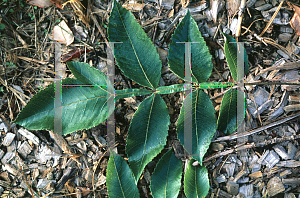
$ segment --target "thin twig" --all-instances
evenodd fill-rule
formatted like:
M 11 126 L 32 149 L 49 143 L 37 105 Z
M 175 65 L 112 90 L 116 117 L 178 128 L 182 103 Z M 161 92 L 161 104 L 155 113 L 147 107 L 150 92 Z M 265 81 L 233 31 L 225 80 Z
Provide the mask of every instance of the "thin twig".
M 94 198 L 95 198 L 95 189 L 94 178 L 96 170 L 98 166 L 101 161 L 101 160 L 105 155 L 107 152 L 106 150 L 101 157 L 96 165 L 95 167 L 94 165 L 94 170 L 93 174 L 92 183 L 94 194 Z
M 244 83 L 245 87 L 247 85 L 300 85 L 300 82 L 291 81 L 283 82 L 282 83 L 283 79 L 278 79 L 278 80 L 277 82 L 274 78 L 272 81 L 262 81 L 264 82 L 259 81 L 247 83 Z
M 154 43 L 156 31 L 157 31 L 157 25 L 156 23 L 153 35 L 152 42 Z M 161 6 L 157 15 L 158 18 L 159 16 L 160 15 L 162 11 L 164 6 L 162 6 L 162 8 Z
M 31 187 L 27 181 L 26 177 L 19 162 L 18 163 L 19 167 L 22 173 L 27 186 L 28 186 L 29 189 L 33 198 L 34 198 L 34 196 L 33 191 Z
M 288 62 L 290 63 L 286 63 L 282 65 L 277 65 L 269 67 L 260 71 L 259 74 L 261 74 L 268 71 L 275 70 L 281 70 L 279 69 L 283 70 L 294 69 L 300 68 L 300 63 L 298 62 Z
M 266 31 L 272 23 L 278 13 L 281 8 L 284 1 L 281 1 L 281 2 L 278 7 L 276 11 L 274 13 L 271 19 L 266 26 L 259 36 L 261 37 Z
M 237 25 L 236 34 L 237 42 L 238 40 L 239 35 L 240 37 L 241 31 L 241 25 L 243 17 L 243 13 L 245 9 L 246 4 L 246 0 L 241 0 L 241 1 L 238 13 L 238 21 Z
M 231 135 L 218 138 L 214 141 L 212 142 L 217 142 L 222 141 L 231 140 L 247 136 L 254 134 L 267 129 L 281 124 L 293 119 L 299 116 L 300 116 L 300 113 L 298 113 L 279 120 L 273 122 L 264 126 L 248 131 L 244 133 L 238 134 L 233 134 Z
M 269 140 L 266 140 L 261 142 L 255 143 L 253 142 L 249 144 L 243 145 L 233 149 L 231 149 L 217 153 L 213 154 L 213 155 L 208 157 L 203 160 L 204 163 L 220 157 L 228 155 L 236 151 L 253 148 L 256 147 L 263 147 L 267 145 L 273 144 L 285 141 L 289 141 L 297 139 L 300 139 L 300 135 L 295 135 L 297 136 L 291 136 L 280 138 L 273 138 Z

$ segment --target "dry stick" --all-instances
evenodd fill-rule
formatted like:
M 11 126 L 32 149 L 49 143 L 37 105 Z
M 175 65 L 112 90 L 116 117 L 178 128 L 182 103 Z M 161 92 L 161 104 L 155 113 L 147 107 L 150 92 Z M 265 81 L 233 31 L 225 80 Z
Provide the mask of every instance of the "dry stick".
M 0 83 L 2 84 L 8 89 L 14 93 L 22 103 L 22 105 L 26 106 L 26 104 L 20 96 L 18 95 L 19 94 L 23 96 L 24 97 L 28 99 L 32 99 L 30 97 L 22 93 L 17 90 L 16 90 L 13 88 L 7 85 L 1 77 L 0 78 Z M 17 95 L 16 93 L 18 93 Z
M 104 157 L 107 152 L 108 151 L 105 151 L 99 160 L 96 166 L 94 166 L 94 170 L 92 179 L 92 183 L 94 194 L 94 198 L 95 198 L 95 189 L 94 178 L 96 170 L 98 166 L 101 161 L 101 160 L 103 157 L 103 155 Z
M 250 144 L 249 144 L 241 146 L 235 149 L 232 149 L 217 153 L 211 156 L 204 159 L 203 161 L 204 163 L 216 158 L 218 158 L 222 156 L 228 155 L 234 152 L 235 151 L 246 149 L 252 148 L 254 143 Z
M 274 91 L 275 87 L 275 84 L 274 86 L 273 84 L 272 89 L 268 98 L 269 101 Z
M 6 119 L 5 116 L 4 117 L 1 113 L 0 116 L 5 122 L 9 128 L 10 131 L 12 129 L 10 124 L 9 123 Z
M 58 146 L 62 149 L 64 153 L 70 155 L 71 158 L 76 162 L 77 162 L 78 165 L 81 166 L 81 164 L 77 159 L 78 155 L 74 154 L 72 150 L 71 149 L 71 148 L 61 134 L 55 133 L 53 131 L 49 130 L 49 133 L 50 135 L 54 140 Z
M 267 43 L 268 44 L 270 44 L 277 48 L 286 52 L 290 52 L 286 54 L 293 60 L 295 58 L 290 55 L 291 54 L 292 54 L 298 58 L 299 60 L 300 58 L 300 56 L 299 56 L 293 52 L 292 52 L 288 50 L 284 47 L 276 43 L 273 39 L 265 37 L 262 37 L 263 41 Z
M 29 189 L 33 198 L 34 198 L 34 196 L 33 191 L 31 187 L 27 181 L 27 180 L 21 166 L 19 162 L 18 163 L 19 167 L 22 173 L 27 186 L 28 186 Z
M 154 43 L 156 31 L 157 31 L 157 23 L 155 26 L 153 37 L 152 39 L 153 43 Z M 160 7 L 160 9 L 157 15 L 158 18 L 159 16 L 160 15 L 162 11 L 164 6 Z M 160 6 L 161 6 L 161 5 L 160 4 Z
M 97 20 L 94 16 L 95 15 L 92 15 L 90 16 L 95 24 L 99 31 L 107 46 L 107 47 L 111 47 L 110 46 L 107 39 L 104 34 Z
M 266 31 L 272 23 L 279 11 L 282 6 L 282 5 L 284 1 L 282 1 L 279 5 L 277 9 L 273 15 L 271 19 L 266 26 L 259 36 L 261 37 Z
M 273 70 L 280 70 L 278 69 L 284 70 L 295 69 L 300 68 L 300 62 L 288 62 L 290 63 L 286 63 L 282 65 L 277 65 L 269 67 L 265 69 L 261 70 L 259 74 L 261 74 L 268 71 Z
M 213 159 L 218 158 L 222 156 L 228 155 L 234 152 L 235 151 L 241 150 L 248 149 L 256 147 L 262 147 L 268 145 L 277 143 L 285 141 L 295 140 L 296 139 L 300 139 L 300 135 L 295 135 L 297 136 L 292 136 L 280 138 L 274 138 L 269 140 L 261 141 L 263 142 L 254 143 L 254 142 L 249 144 L 240 146 L 234 149 L 232 149 L 221 152 L 214 154 L 211 156 L 204 159 L 203 162 L 207 162 Z
M 264 126 L 248 131 L 244 133 L 239 134 L 235 134 L 218 138 L 214 141 L 212 142 L 217 142 L 222 141 L 231 140 L 247 136 L 254 134 L 267 129 L 275 126 L 286 122 L 299 116 L 300 116 L 300 113 L 298 113 L 287 117 L 273 122 Z
M 250 31 L 251 26 L 256 22 L 264 19 L 257 19 L 253 21 L 247 28 L 242 26 L 243 29 L 247 29 L 246 30 L 243 34 L 242 32 L 242 36 L 248 32 L 249 31 Z
M 181 4 L 184 9 L 189 5 L 189 0 L 186 0 L 186 2 L 183 0 L 181 0 Z
M 290 81 L 284 82 L 279 82 L 284 80 L 282 79 L 278 79 L 278 81 L 275 81 L 274 79 L 271 81 L 266 81 L 260 82 L 262 81 L 257 81 L 249 83 L 243 83 L 246 85 L 244 86 L 249 85 L 300 85 L 300 82 Z
M 238 43 L 238 37 L 240 36 L 241 32 L 241 25 L 243 17 L 243 13 L 245 9 L 246 4 L 246 0 L 241 0 L 241 1 L 238 13 L 238 20 L 236 32 L 237 41 Z
M 37 38 L 37 20 L 34 13 L 34 8 L 32 7 L 34 19 L 35 27 L 35 48 L 38 49 L 40 48 L 36 45 L 38 45 Z
M 7 98 L 8 102 L 8 106 L 9 112 L 10 113 L 9 116 L 12 121 L 13 119 L 13 113 L 11 109 L 10 100 L 8 96 Z

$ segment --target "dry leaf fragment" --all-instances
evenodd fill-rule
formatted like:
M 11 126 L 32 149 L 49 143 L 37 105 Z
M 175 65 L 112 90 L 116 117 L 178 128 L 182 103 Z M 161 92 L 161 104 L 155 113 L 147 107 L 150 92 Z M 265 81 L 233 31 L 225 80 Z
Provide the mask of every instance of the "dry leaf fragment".
M 42 8 L 46 8 L 51 6 L 54 5 L 58 8 L 62 9 L 62 2 L 61 4 L 60 0 L 31 0 L 26 2 L 30 3 L 29 4 Z
M 300 8 L 297 6 L 288 2 L 287 2 L 290 7 L 293 8 L 293 9 L 295 12 L 291 20 L 290 19 L 290 24 L 293 29 L 294 29 L 298 36 L 299 34 L 300 36 Z
M 54 4 L 50 1 L 52 0 L 32 0 L 28 2 L 29 4 L 42 8 L 46 8 L 51 6 Z
M 123 7 L 130 11 L 138 11 L 142 10 L 145 5 L 144 4 L 136 3 L 128 2 L 130 3 L 126 3 L 121 6 Z
M 228 12 L 228 16 L 231 17 L 239 10 L 240 2 L 240 0 L 227 0 L 226 7 L 226 8 Z
M 27 139 L 32 141 L 32 143 L 34 143 L 36 145 L 40 145 L 40 142 L 38 137 L 37 137 L 32 133 L 26 129 L 22 128 L 21 127 L 18 131 L 21 135 L 27 138 Z
M 77 159 L 80 155 L 78 155 L 74 154 L 71 148 L 63 137 L 62 135 L 55 133 L 51 131 L 49 131 L 50 136 L 54 139 L 58 146 L 62 149 L 64 153 L 69 155 L 72 159 L 78 163 L 78 165 L 82 165 L 81 164 Z
M 286 112 L 295 111 L 299 111 L 300 109 L 300 104 L 292 104 L 294 105 L 290 105 L 283 108 L 285 111 Z
M 222 0 L 211 0 L 210 2 L 212 17 L 215 24 L 217 22 L 217 18 L 218 12 L 222 9 L 225 4 L 226 3 Z
M 71 44 L 74 40 L 74 36 L 72 35 L 72 31 L 70 29 L 67 25 L 65 21 L 63 20 L 56 26 L 54 26 L 53 33 L 53 38 L 54 40 L 62 43 L 67 45 L 67 46 Z

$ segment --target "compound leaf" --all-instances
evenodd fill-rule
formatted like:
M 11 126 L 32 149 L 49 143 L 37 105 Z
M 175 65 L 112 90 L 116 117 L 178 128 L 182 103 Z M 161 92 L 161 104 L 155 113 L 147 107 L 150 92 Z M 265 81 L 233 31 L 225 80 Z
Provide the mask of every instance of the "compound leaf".
M 201 90 L 197 89 L 187 96 L 187 97 L 191 98 L 192 93 L 192 113 L 187 115 L 185 113 L 185 104 L 182 106 L 177 125 L 177 130 L 178 138 L 183 146 L 185 146 L 184 137 L 184 122 L 187 122 L 188 125 L 192 127 L 192 139 L 186 144 L 192 144 L 192 150 L 191 157 L 198 161 L 202 166 L 202 160 L 207 150 L 216 131 L 217 127 L 215 115 L 215 111 L 212 103 L 208 95 Z
M 107 168 L 107 174 L 106 183 L 109 197 L 116 197 L 121 198 L 119 197 L 128 198 L 136 198 L 140 197 L 139 192 L 134 180 L 132 172 L 129 167 L 125 160 L 114 152 L 112 150 L 109 160 Z
M 209 184 L 208 172 L 205 166 L 195 166 L 191 165 L 196 161 L 193 159 L 191 159 L 188 165 L 184 178 L 184 191 L 187 198 L 204 197 L 207 195 L 210 187 Z
M 170 69 L 177 75 L 184 80 L 185 58 L 185 44 L 181 42 L 196 42 L 191 44 L 192 75 L 192 79 L 194 83 L 199 83 L 204 82 L 208 79 L 211 74 L 213 67 L 211 59 L 212 57 L 209 52 L 209 50 L 202 36 L 198 29 L 197 23 L 195 21 L 191 16 L 189 10 L 186 15 L 179 24 L 176 29 L 171 39 L 172 41 L 169 48 L 168 57 L 168 61 Z
M 83 63 L 76 63 L 71 66 L 71 70 L 76 72 L 80 65 L 80 68 L 82 75 L 78 72 L 76 76 L 85 82 L 83 82 L 76 79 L 67 78 L 62 81 L 63 86 L 61 100 L 62 98 L 62 130 L 63 134 L 67 134 L 79 130 L 91 128 L 103 122 L 107 117 L 107 91 L 106 86 L 79 86 L 89 82 L 89 80 L 94 79 L 94 84 L 106 84 L 106 76 L 100 71 Z M 54 101 L 55 95 L 54 84 L 51 85 L 37 93 L 28 103 L 19 114 L 14 122 L 28 129 L 35 130 L 46 129 L 54 131 Z M 113 97 L 113 92 L 110 96 Z
M 155 198 L 177 198 L 181 185 L 182 169 L 182 165 L 181 160 L 177 159 L 172 149 L 171 149 L 163 155 L 163 157 L 159 160 L 153 173 L 151 179 L 150 190 L 151 188 L 152 196 Z
M 235 89 L 229 89 L 224 95 L 222 101 L 220 109 L 220 112 L 217 124 L 218 125 L 218 129 L 228 135 L 232 134 L 239 126 L 243 121 L 244 117 L 242 115 L 238 115 L 237 112 L 237 101 L 239 100 L 243 102 L 244 104 L 244 95 L 242 92 Z
M 128 130 L 128 135 L 126 145 L 126 152 L 129 159 L 128 160 L 130 166 L 137 182 L 144 168 L 163 148 L 166 143 L 170 121 L 169 112 L 165 103 L 161 96 L 157 94 L 152 94 L 141 103 L 135 113 Z
M 121 43 L 115 44 L 115 55 L 116 61 L 121 70 L 125 76 L 133 80 L 141 85 L 154 89 L 157 87 L 161 76 L 161 70 L 162 64 L 158 54 L 155 47 L 145 33 L 141 27 L 136 21 L 132 13 L 124 8 L 118 3 L 114 0 L 113 7 L 109 20 L 108 29 L 108 37 L 111 42 L 123 42 Z
M 229 66 L 232 77 L 235 81 L 237 81 L 237 77 L 238 69 L 239 69 L 237 65 L 237 52 L 238 48 L 237 47 L 237 43 L 236 39 L 229 35 L 224 33 L 222 33 L 226 39 L 224 46 L 224 49 L 227 62 Z M 249 69 L 248 60 L 248 56 L 245 49 L 244 50 L 244 74 L 247 74 Z

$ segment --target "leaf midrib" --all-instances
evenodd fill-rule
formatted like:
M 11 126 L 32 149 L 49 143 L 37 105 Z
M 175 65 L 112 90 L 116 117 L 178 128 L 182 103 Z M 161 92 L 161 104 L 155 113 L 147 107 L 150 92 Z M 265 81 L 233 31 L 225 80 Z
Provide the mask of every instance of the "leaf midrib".
M 150 85 L 151 85 L 152 89 L 156 89 L 154 87 L 148 78 L 143 68 L 138 56 L 137 55 L 136 51 L 133 44 L 130 36 L 129 35 L 125 25 L 124 22 L 123 18 L 120 16 L 122 16 L 118 7 L 117 5 L 117 10 L 122 23 L 128 38 L 133 49 L 134 53 L 136 57 L 140 67 L 145 77 Z M 125 13 L 128 14 L 128 13 L 129 12 Z
M 197 103 L 198 99 L 199 89 L 197 89 L 197 92 L 195 102 L 195 108 L 194 115 L 195 113 L 195 117 L 194 121 L 195 119 L 194 123 L 195 121 L 196 139 L 197 143 L 196 148 L 200 147 L 199 146 L 198 132 L 197 119 L 197 115 L 196 117 L 197 113 Z M 199 148 L 199 153 L 201 156 L 200 150 Z
M 116 172 L 119 183 L 121 190 L 122 193 L 124 198 L 126 197 L 123 190 L 119 176 L 116 165 L 114 162 L 114 165 Z M 121 165 L 122 167 L 122 163 L 121 161 Z M 114 157 L 113 159 L 115 159 Z M 113 161 L 115 162 L 115 160 Z
M 169 169 L 170 167 L 171 159 L 169 159 L 168 168 L 166 176 L 166 180 L 165 191 L 165 197 L 167 197 L 167 193 L 168 179 Z M 172 154 L 171 157 L 169 158 L 172 158 Z
M 152 112 L 153 106 L 155 99 L 155 95 L 156 97 L 155 93 L 153 96 L 153 100 L 151 106 L 149 115 L 147 124 L 146 133 L 145 142 L 143 152 L 142 158 L 140 162 L 139 169 L 138 169 L 139 171 L 142 166 L 143 161 L 145 156 L 145 150 L 147 142 L 148 135 L 149 131 L 149 126 Z

